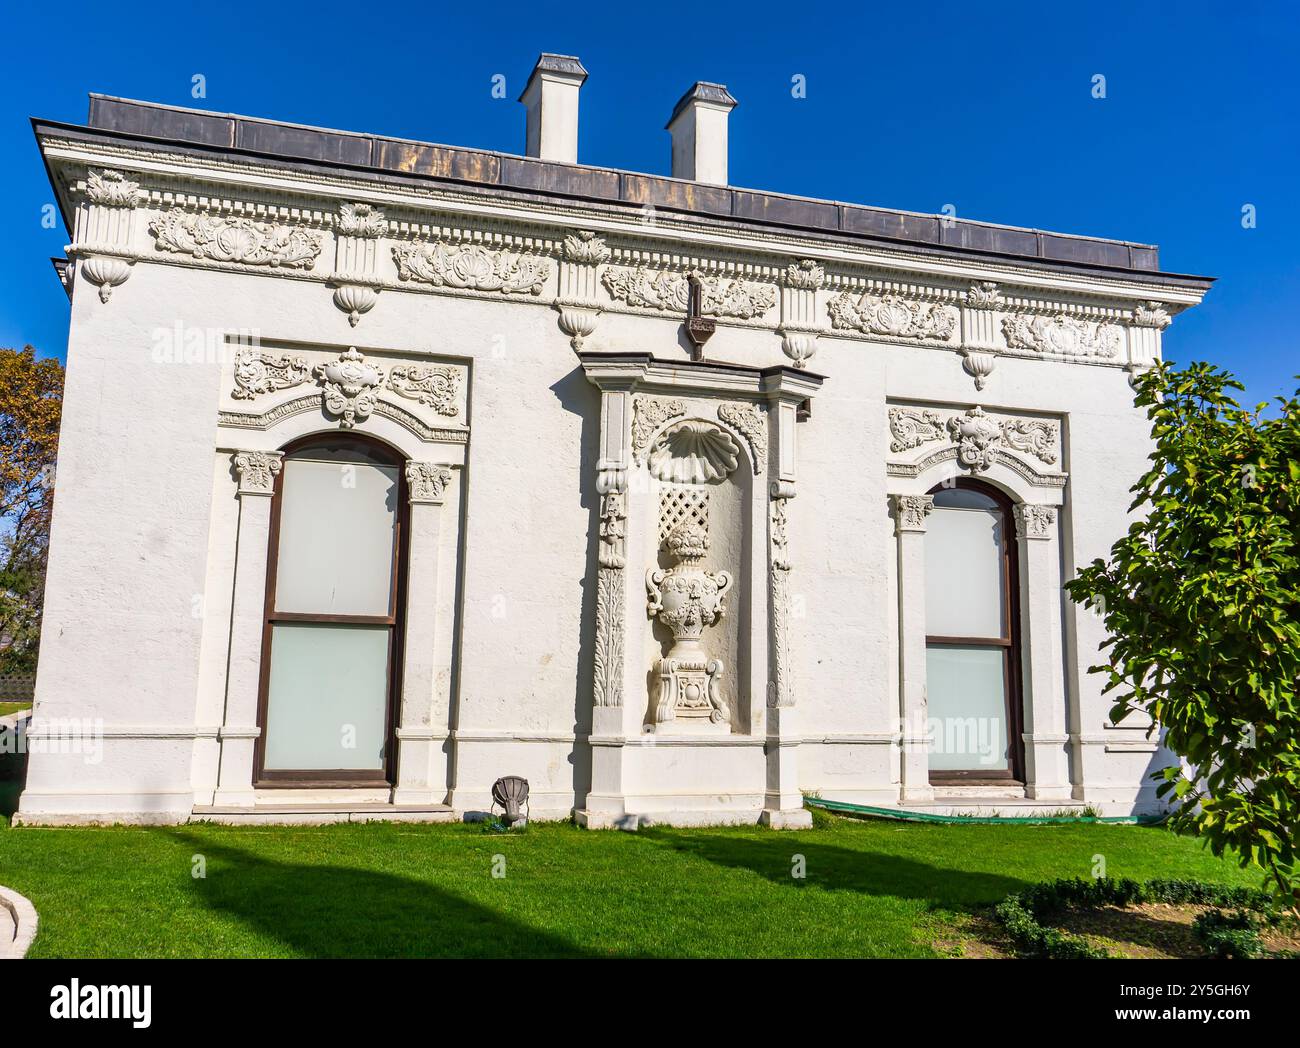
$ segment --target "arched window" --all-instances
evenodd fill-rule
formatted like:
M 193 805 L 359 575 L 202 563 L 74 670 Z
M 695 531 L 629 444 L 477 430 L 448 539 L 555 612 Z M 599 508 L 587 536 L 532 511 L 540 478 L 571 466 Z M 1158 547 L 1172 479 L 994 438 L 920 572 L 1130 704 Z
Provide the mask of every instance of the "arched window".
M 926 528 L 927 707 L 932 736 L 929 767 L 931 782 L 1013 781 L 1022 779 L 1021 717 L 1018 628 L 1018 570 L 1011 504 L 999 491 L 980 482 L 961 479 L 954 486 L 933 488 L 934 506 Z
M 273 499 L 262 661 L 256 779 L 261 786 L 346 785 L 383 785 L 392 781 L 393 721 L 399 686 L 407 502 L 402 458 L 382 445 L 360 437 L 332 435 L 305 439 L 287 448 Z

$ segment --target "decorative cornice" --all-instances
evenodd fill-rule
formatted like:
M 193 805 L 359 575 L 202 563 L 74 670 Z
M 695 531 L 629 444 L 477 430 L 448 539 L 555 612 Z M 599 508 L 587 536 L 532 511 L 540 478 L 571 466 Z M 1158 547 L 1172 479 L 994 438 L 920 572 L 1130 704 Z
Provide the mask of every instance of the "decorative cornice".
M 218 425 L 231 428 L 266 431 L 288 418 L 301 413 L 321 410 L 322 398 L 319 392 L 280 403 L 260 413 L 229 411 L 218 411 Z M 468 442 L 468 429 L 430 426 L 406 409 L 384 400 L 377 400 L 372 413 L 390 420 L 404 427 L 425 442 L 463 445 Z
M 957 329 L 958 313 L 953 307 L 943 304 L 912 301 L 897 295 L 877 295 L 868 290 L 856 298 L 849 292 L 843 292 L 829 302 L 827 306 L 833 328 L 858 330 L 871 335 L 893 338 L 948 341 Z
M 120 171 L 105 168 L 100 171 L 91 170 L 87 175 L 85 194 L 88 201 L 102 206 L 134 209 L 137 205 L 140 184 L 129 179 Z
M 413 504 L 442 504 L 446 489 L 452 478 L 452 471 L 447 465 L 427 462 L 408 461 L 405 467 L 405 474 L 408 487 L 409 501 Z
M 510 294 L 540 295 L 550 274 L 550 262 L 543 257 L 490 250 L 478 244 L 450 246 L 440 242 L 428 243 L 394 243 L 392 250 L 400 280 L 423 282 L 434 286 Z
M 238 494 L 242 496 L 247 495 L 268 496 L 273 494 L 275 479 L 282 469 L 282 454 L 274 452 L 252 451 L 239 451 L 233 457 L 233 462 L 238 481 Z
M 275 268 L 313 269 L 321 250 L 321 235 L 301 227 L 293 227 L 243 218 L 226 218 L 171 210 L 160 214 L 149 226 L 149 231 L 156 239 L 157 250 L 189 255 L 195 258 Z
M 602 282 L 612 297 L 629 305 L 668 311 L 685 313 L 688 309 L 690 274 L 651 270 L 639 265 L 635 270 L 616 266 L 602 273 Z M 777 299 L 775 286 L 738 279 L 722 278 L 697 273 L 701 291 L 700 315 L 744 319 L 759 319 L 775 307 Z

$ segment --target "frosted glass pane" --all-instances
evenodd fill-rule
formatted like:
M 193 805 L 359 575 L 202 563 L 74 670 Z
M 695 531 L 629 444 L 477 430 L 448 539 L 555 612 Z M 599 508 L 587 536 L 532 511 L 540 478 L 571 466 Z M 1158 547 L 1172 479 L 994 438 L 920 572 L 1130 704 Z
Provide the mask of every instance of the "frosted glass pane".
M 925 564 L 927 633 L 931 636 L 1000 638 L 1004 630 L 1001 541 L 1003 525 L 1001 512 L 979 506 L 940 506 L 936 496 L 936 506 L 928 518 L 925 536 Z
M 276 590 L 277 611 L 328 614 L 387 615 L 390 609 L 393 549 L 399 488 L 397 467 L 357 461 L 336 461 L 291 457 L 284 462 Z
M 272 627 L 271 656 L 264 767 L 275 770 L 325 770 L 356 769 L 382 771 L 387 728 L 386 712 L 389 628 L 381 626 L 353 626 L 277 624 Z
M 1005 696 L 1005 663 L 1003 650 L 999 648 L 931 646 L 927 649 L 927 680 L 928 716 L 933 739 L 929 762 L 930 770 L 1004 770 L 1009 767 Z

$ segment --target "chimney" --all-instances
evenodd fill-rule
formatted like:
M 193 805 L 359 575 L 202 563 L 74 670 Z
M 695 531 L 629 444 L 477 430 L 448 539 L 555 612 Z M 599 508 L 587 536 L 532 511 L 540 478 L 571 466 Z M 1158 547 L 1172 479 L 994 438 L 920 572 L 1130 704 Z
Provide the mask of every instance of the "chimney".
M 666 127 L 672 137 L 672 177 L 725 186 L 728 182 L 728 115 L 738 103 L 724 85 L 698 81 L 679 100 Z
M 580 88 L 588 74 L 577 57 L 542 53 L 519 100 L 527 106 L 526 155 L 538 159 L 570 163 L 577 163 L 578 101 Z

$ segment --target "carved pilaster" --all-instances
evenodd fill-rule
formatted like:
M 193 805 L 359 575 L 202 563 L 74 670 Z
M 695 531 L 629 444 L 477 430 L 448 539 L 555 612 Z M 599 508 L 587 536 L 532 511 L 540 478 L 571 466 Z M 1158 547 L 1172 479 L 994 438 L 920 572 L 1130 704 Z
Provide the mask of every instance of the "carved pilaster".
M 333 303 L 347 315 L 350 325 L 354 327 L 359 323 L 361 316 L 369 312 L 377 302 L 378 290 L 377 262 L 380 239 L 389 228 L 382 209 L 366 203 L 342 203 L 335 222 L 336 246 Z
M 596 707 L 623 707 L 623 660 L 625 625 L 626 507 L 626 471 L 619 469 L 605 469 L 598 474 L 597 489 L 601 499 L 600 508 L 593 693 L 593 702 Z
M 771 629 L 770 640 L 771 678 L 769 682 L 767 702 L 770 709 L 790 708 L 796 704 L 791 680 L 790 597 L 790 577 L 791 565 L 788 536 L 787 501 L 795 496 L 794 483 L 775 481 L 769 487 L 769 589 Z
M 817 291 L 823 287 L 825 279 L 824 267 L 812 260 L 805 259 L 793 262 L 788 266 L 781 279 L 781 320 L 778 332 L 781 336 L 783 352 L 792 359 L 795 367 L 803 367 L 816 352 L 818 335 L 823 330 L 818 320 L 816 306 Z
M 95 170 L 88 171 L 83 193 L 84 205 L 79 211 L 73 245 L 68 248 L 68 257 L 82 256 L 81 274 L 91 283 L 99 287 L 99 299 L 107 305 L 114 289 L 128 280 L 133 262 L 129 257 L 140 185 L 119 171 L 109 169 Z
M 561 263 L 559 269 L 559 295 L 554 305 L 560 315 L 558 321 L 561 328 L 570 338 L 572 349 L 581 351 L 585 339 L 594 332 L 600 312 L 598 295 L 598 267 L 609 259 L 610 251 L 603 239 L 588 231 L 577 231 L 567 235 L 563 243 Z

